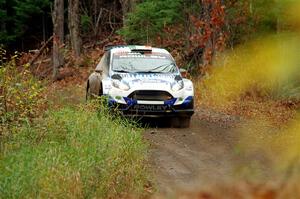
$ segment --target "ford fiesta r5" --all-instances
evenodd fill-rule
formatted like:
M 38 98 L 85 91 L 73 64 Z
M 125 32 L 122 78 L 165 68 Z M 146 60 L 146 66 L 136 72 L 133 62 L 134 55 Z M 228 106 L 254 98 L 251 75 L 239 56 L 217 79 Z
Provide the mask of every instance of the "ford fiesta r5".
M 105 48 L 105 53 L 95 70 L 89 77 L 87 84 L 87 98 L 104 95 L 108 97 L 109 106 L 117 109 L 126 116 L 151 117 L 171 117 L 179 127 L 189 127 L 190 119 L 194 112 L 194 90 L 192 81 L 184 78 L 170 53 L 165 49 L 142 46 L 133 46 L 127 45 L 125 46 L 109 46 Z

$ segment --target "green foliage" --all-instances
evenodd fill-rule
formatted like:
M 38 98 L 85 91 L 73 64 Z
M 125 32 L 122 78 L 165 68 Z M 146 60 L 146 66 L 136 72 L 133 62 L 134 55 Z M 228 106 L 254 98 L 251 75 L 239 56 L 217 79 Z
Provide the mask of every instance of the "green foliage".
M 34 17 L 40 17 L 45 11 L 45 9 L 50 7 L 51 0 L 11 0 L 7 1 L 3 0 L 0 0 L 0 44 L 8 44 L 15 41 L 18 38 L 22 37 L 27 30 L 32 24 L 31 23 Z
M 9 17 L 7 16 L 6 1 L 4 0 L 0 0 L 0 25 L 1 23 L 0 28 L 0 44 L 5 43 L 7 43 L 12 39 L 10 35 L 9 36 L 6 28 L 6 24 L 9 22 Z
M 256 28 L 262 32 L 276 32 L 277 28 L 277 20 L 279 16 L 279 4 L 275 2 L 272 0 L 256 0 L 254 1 L 253 2 L 253 8 L 252 14 L 254 17 L 253 21 L 254 20 L 256 20 L 256 25 L 259 25 Z
M 81 25 L 83 32 L 87 33 L 89 30 L 90 26 L 92 22 L 91 17 L 85 14 L 86 15 L 81 15 Z
M 136 42 L 146 43 L 148 41 L 153 41 L 158 36 L 162 36 L 164 31 L 163 32 L 163 28 L 170 24 L 174 23 L 179 20 L 183 18 L 182 9 L 183 0 L 146 0 L 136 6 L 135 10 L 127 15 L 125 22 L 125 26 L 118 32 L 122 35 L 128 40 L 132 40 Z
M 43 89 L 40 82 L 35 79 L 30 72 L 27 65 L 18 68 L 16 64 L 18 55 L 13 56 L 9 61 L 5 62 L 5 50 L 0 50 L 1 54 L 0 58 L 4 61 L 0 61 L 1 65 L 0 66 L 0 131 L 3 133 L 10 132 L 9 128 L 14 124 L 18 124 L 23 121 L 29 120 L 34 117 L 40 114 L 43 106 L 44 106 L 45 100 L 42 95 Z
M 43 13 L 43 9 L 50 5 L 50 1 L 48 0 L 15 0 L 15 5 L 13 8 L 15 12 L 15 26 L 16 24 L 15 34 L 19 37 L 23 35 L 26 30 L 31 24 L 28 23 L 29 19 L 30 19 L 35 16 Z
M 284 9 L 288 4 L 287 1 L 261 0 L 238 0 L 233 3 L 229 0 L 225 2 L 227 3 L 226 12 L 227 16 L 226 17 L 229 22 L 228 24 L 229 38 L 229 43 L 231 46 L 248 41 L 249 39 L 253 39 L 255 37 L 276 32 L 278 32 L 278 26 L 280 26 L 280 18 Z
M 20 128 L 16 128 L 13 136 L 4 140 L 0 154 L 0 195 L 4 198 L 116 198 L 130 194 L 139 194 L 143 192 L 143 187 L 147 181 L 145 167 L 145 159 L 146 147 L 142 141 L 141 130 L 132 124 L 125 120 L 117 117 L 112 118 L 105 108 L 97 103 L 82 106 L 78 108 L 64 108 L 58 111 L 50 112 L 47 117 L 35 122 L 33 125 L 24 125 Z

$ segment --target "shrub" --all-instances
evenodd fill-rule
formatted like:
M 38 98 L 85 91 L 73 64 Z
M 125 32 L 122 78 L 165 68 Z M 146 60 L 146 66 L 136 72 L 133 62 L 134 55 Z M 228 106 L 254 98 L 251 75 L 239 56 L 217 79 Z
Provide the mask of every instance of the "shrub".
M 1 132 L 8 132 L 10 126 L 18 124 L 22 121 L 30 119 L 39 115 L 44 104 L 45 100 L 42 95 L 43 89 L 40 82 L 35 79 L 29 70 L 27 65 L 17 67 L 17 55 L 13 56 L 9 61 L 5 61 L 4 57 L 5 51 L 2 49 L 2 53 L 0 65 L 0 128 Z

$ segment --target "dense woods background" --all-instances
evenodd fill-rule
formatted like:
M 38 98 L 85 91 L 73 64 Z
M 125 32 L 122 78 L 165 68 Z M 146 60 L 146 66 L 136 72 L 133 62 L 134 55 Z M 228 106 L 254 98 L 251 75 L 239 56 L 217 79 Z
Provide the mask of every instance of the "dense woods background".
M 73 50 L 75 57 L 79 57 L 83 46 L 93 46 L 109 42 L 112 37 L 120 34 L 119 43 L 140 44 L 146 44 L 164 47 L 170 49 L 180 63 L 189 68 L 193 66 L 197 73 L 202 72 L 198 66 L 204 67 L 210 64 L 216 52 L 235 46 L 259 35 L 282 30 L 285 26 L 281 20 L 283 7 L 289 3 L 272 0 L 144 0 L 86 0 L 82 1 L 76 0 L 28 0 L 24 1 L 16 0 L 0 0 L 0 44 L 12 52 L 16 50 L 23 51 L 38 49 L 53 35 L 53 50 L 54 56 L 52 61 L 55 69 L 64 63 L 61 54 L 63 48 Z

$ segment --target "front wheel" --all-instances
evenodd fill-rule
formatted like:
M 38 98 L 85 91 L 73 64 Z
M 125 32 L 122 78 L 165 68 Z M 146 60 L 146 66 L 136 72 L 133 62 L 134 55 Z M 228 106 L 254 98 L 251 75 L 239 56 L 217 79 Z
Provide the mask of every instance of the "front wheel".
M 175 128 L 188 128 L 190 127 L 190 123 L 191 117 L 174 117 L 176 118 L 171 118 L 171 126 Z
M 91 92 L 91 89 L 89 83 L 87 84 L 86 95 L 86 101 L 88 101 L 92 100 L 96 98 L 96 95 Z
M 88 85 L 86 92 L 86 101 L 89 101 L 94 98 L 92 94 L 91 95 L 91 91 Z

